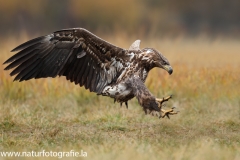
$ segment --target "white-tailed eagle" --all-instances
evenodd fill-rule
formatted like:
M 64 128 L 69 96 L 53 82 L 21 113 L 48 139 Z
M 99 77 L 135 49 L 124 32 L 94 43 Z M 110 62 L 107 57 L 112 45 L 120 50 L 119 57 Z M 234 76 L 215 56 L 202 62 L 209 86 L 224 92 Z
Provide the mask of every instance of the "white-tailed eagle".
M 155 67 L 163 68 L 171 75 L 173 71 L 168 60 L 159 52 L 152 48 L 139 49 L 140 40 L 137 40 L 127 49 L 120 48 L 105 41 L 83 28 L 74 28 L 57 31 L 51 34 L 33 39 L 16 47 L 12 52 L 19 51 L 17 53 L 4 62 L 4 64 L 10 63 L 4 70 L 15 69 L 9 74 L 12 76 L 16 75 L 15 80 L 20 81 L 41 78 L 61 76 L 65 76 L 67 80 L 84 87 L 92 92 L 95 92 L 99 95 L 108 96 L 115 99 L 113 100 L 127 105 L 128 100 L 136 97 L 146 113 L 159 113 L 158 116 L 163 117 L 178 113 L 172 109 L 166 110 L 162 109 L 162 103 L 171 98 L 171 96 L 160 99 L 154 97 L 147 88 L 144 83 L 150 70 Z

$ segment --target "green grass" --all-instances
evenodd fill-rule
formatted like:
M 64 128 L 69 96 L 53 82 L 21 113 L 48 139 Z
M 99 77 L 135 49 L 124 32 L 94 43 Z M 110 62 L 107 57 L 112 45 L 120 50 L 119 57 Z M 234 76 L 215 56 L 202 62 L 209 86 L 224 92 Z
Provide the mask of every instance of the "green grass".
M 173 41 L 173 46 L 179 47 L 179 54 L 187 53 L 189 57 L 180 62 L 178 56 L 174 57 L 172 51 L 169 59 L 174 69 L 172 77 L 160 69 L 154 69 L 149 76 L 146 83 L 151 92 L 158 97 L 166 96 L 170 94 L 174 95 L 173 99 L 166 103 L 166 107 L 176 106 L 180 113 L 171 117 L 171 119 L 162 119 L 144 114 L 136 99 L 129 101 L 129 109 L 113 103 L 113 99 L 99 96 L 69 82 L 63 78 L 33 80 L 25 82 L 12 82 L 13 77 L 8 76 L 10 71 L 3 71 L 4 66 L 0 66 L 0 96 L 0 151 L 68 151 L 73 150 L 78 151 L 83 150 L 88 153 L 88 159 L 210 159 L 240 159 L 240 82 L 240 76 L 239 64 L 229 64 L 230 59 L 220 60 L 216 65 L 211 60 L 211 65 L 204 61 L 194 61 L 192 57 L 200 54 L 191 55 L 182 44 L 188 43 L 191 48 L 201 49 L 207 51 L 206 47 L 208 42 L 195 43 L 184 40 L 186 42 Z M 218 48 L 213 46 L 208 52 L 212 52 L 211 56 L 217 62 L 218 57 L 225 56 L 224 49 L 228 48 L 225 42 L 217 42 L 219 47 L 223 49 L 220 54 Z M 15 45 L 14 41 L 3 44 L 3 51 L 0 64 L 10 55 L 9 50 Z M 172 48 L 168 47 L 169 42 L 166 40 L 161 43 L 167 58 Z M 232 48 L 239 49 L 234 41 L 226 43 Z M 240 59 L 237 53 L 234 57 L 228 57 L 232 59 Z M 150 45 L 154 47 L 154 41 Z

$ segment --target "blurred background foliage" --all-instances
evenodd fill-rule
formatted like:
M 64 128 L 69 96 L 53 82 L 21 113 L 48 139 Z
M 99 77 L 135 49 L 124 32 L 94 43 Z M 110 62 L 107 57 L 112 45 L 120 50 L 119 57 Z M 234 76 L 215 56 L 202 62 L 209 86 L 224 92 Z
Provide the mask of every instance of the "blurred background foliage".
M 116 0 L 112 1 L 108 0 L 103 0 L 99 1 L 93 0 L 37 0 L 34 1 L 30 0 L 0 0 L 0 30 L 1 38 L 6 35 L 21 33 L 23 31 L 33 34 L 37 32 L 37 34 L 46 34 L 50 32 L 64 28 L 83 27 L 93 32 L 101 31 L 101 33 L 106 33 L 110 34 L 119 31 L 123 31 L 128 34 L 154 36 L 164 36 L 168 35 L 173 36 L 177 36 L 181 35 L 188 36 L 194 36 L 202 34 L 209 36 L 219 36 L 217 35 L 232 37 L 240 36 L 240 0 L 180 0 L 171 0 L 167 1 L 159 0 Z

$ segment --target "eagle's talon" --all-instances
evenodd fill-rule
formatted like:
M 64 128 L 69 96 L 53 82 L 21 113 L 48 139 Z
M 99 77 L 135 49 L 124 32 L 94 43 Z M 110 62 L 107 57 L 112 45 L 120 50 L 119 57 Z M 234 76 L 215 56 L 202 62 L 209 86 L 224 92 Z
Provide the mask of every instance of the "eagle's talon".
M 170 116 L 168 115 L 173 115 L 178 113 L 180 111 L 176 111 L 172 110 L 176 107 L 172 107 L 172 109 L 167 110 L 161 109 L 160 113 L 161 111 L 161 118 L 164 118 L 166 115 L 170 120 Z
M 159 104 L 161 107 L 162 105 L 165 101 L 167 101 L 172 98 L 172 95 L 169 96 L 161 98 L 163 99 L 156 98 L 156 100 Z

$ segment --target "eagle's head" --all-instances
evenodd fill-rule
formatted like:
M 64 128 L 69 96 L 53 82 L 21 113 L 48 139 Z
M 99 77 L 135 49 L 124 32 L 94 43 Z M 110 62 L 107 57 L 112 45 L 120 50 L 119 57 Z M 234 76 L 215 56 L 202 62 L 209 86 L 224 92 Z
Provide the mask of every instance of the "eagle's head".
M 143 57 L 142 58 L 143 61 L 147 61 L 150 67 L 150 69 L 156 67 L 162 68 L 166 70 L 169 74 L 172 74 L 173 70 L 169 62 L 161 53 L 156 50 L 152 48 L 144 48 L 142 53 Z

